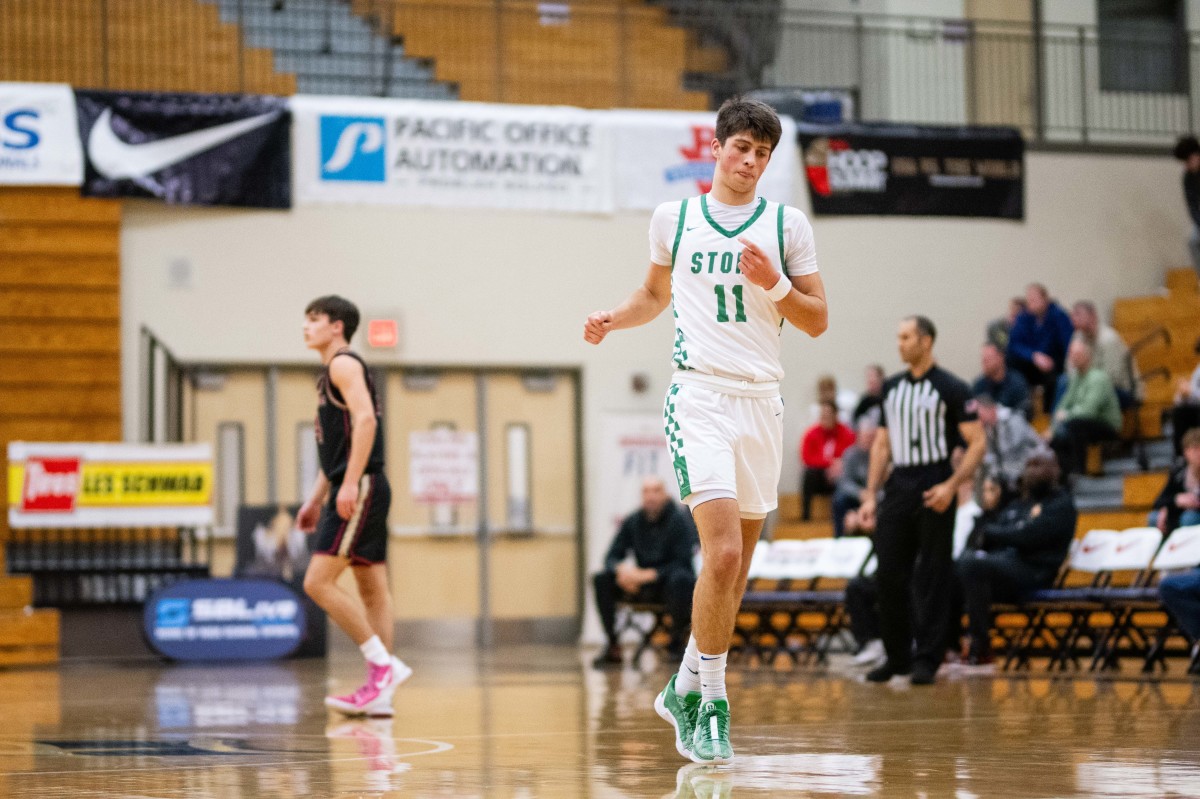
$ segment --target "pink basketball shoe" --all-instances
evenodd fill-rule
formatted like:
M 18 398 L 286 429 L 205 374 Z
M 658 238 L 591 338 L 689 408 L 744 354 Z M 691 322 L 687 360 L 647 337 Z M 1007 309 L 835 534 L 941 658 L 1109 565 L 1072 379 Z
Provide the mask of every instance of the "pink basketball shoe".
M 366 683 L 349 695 L 325 697 L 326 706 L 348 715 L 359 716 L 387 717 L 393 715 L 392 699 L 396 688 L 411 676 L 413 670 L 394 656 L 387 665 L 368 664 L 368 677 Z

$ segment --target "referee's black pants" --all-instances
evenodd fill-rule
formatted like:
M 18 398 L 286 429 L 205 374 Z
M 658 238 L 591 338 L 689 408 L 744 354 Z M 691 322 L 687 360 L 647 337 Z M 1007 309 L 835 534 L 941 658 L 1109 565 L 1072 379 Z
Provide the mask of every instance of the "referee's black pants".
M 885 495 L 878 512 L 875 537 L 875 551 L 878 561 L 880 628 L 889 664 L 899 671 L 910 669 L 914 661 L 926 664 L 935 672 L 943 659 L 948 629 L 954 574 L 952 548 L 956 508 L 954 500 L 943 514 L 924 507 L 923 492 L 950 476 L 949 465 L 942 466 L 895 468 L 885 487 Z

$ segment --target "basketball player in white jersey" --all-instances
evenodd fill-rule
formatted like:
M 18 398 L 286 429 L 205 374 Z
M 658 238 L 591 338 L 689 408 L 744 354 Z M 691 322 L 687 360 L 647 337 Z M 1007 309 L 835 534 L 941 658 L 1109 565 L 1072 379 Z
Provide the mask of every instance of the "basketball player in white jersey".
M 660 205 L 653 214 L 650 231 L 651 257 L 646 282 L 618 307 L 588 316 L 584 340 L 598 345 L 610 331 L 647 324 L 673 302 L 675 319 L 674 374 L 665 402 L 666 433 L 682 497 L 692 510 L 701 540 L 703 563 L 694 595 L 693 633 L 679 670 L 655 701 L 656 711 L 675 728 L 678 753 L 696 762 L 723 763 L 734 757 L 729 735 L 730 712 L 725 687 L 725 662 L 752 555 L 767 513 L 776 507 L 782 456 L 782 419 L 780 341 L 784 319 L 815 338 L 828 327 L 823 282 L 818 274 L 811 226 L 801 211 L 757 197 L 756 187 L 782 134 L 777 114 L 764 103 L 736 98 L 721 105 L 711 149 L 717 164 L 710 194 Z

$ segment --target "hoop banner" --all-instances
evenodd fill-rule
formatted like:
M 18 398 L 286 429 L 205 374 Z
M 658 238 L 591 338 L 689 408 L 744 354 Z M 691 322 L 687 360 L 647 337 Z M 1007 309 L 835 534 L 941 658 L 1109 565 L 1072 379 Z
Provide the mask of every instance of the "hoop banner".
M 249 95 L 147 93 L 75 91 L 79 128 L 87 160 L 82 195 L 100 197 L 151 197 L 178 204 L 279 208 L 291 208 L 290 137 L 291 120 L 286 98 Z
M 64 528 L 207 526 L 212 524 L 213 469 L 211 447 L 207 444 L 176 445 L 12 442 L 8 446 L 8 517 L 11 528 L 59 529 Z
M 1019 131 L 1011 128 L 903 126 L 871 124 L 824 126 L 800 124 L 797 129 L 814 215 L 910 215 L 992 217 L 1019 220 L 1024 218 L 1024 142 Z

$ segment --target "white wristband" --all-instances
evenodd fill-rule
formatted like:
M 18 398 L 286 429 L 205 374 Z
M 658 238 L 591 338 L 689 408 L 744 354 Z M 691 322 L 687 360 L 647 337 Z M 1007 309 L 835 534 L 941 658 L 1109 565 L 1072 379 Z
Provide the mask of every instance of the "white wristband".
M 791 282 L 786 274 L 782 274 L 779 280 L 774 287 L 766 291 L 767 297 L 774 302 L 778 302 L 784 299 L 791 291 L 793 287 Z

